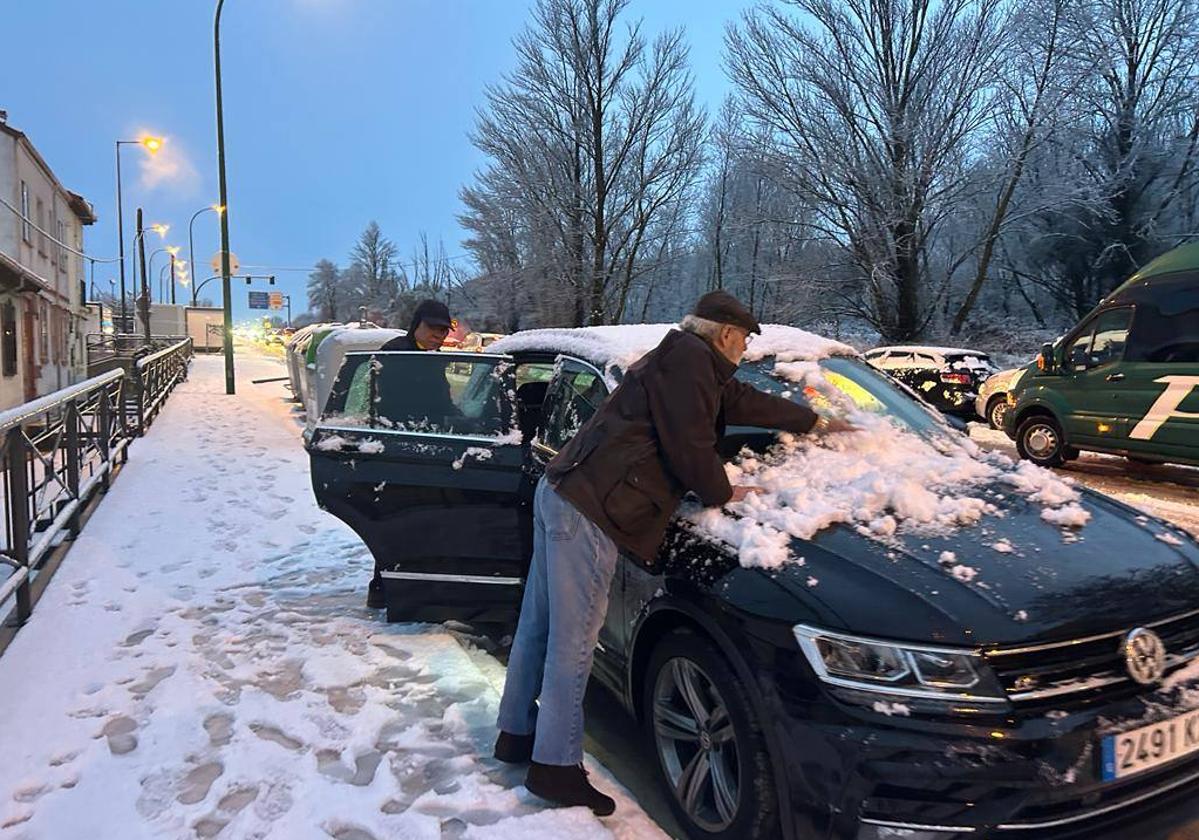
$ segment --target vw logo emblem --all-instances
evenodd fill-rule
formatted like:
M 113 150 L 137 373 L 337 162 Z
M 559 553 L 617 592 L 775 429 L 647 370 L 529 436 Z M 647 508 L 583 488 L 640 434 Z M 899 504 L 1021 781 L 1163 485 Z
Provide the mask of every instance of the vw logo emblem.
M 1147 685 L 1158 682 L 1164 675 L 1166 664 L 1166 653 L 1164 644 L 1160 637 L 1152 631 L 1144 628 L 1136 628 L 1126 636 L 1123 648 L 1127 669 L 1132 678 L 1140 684 Z

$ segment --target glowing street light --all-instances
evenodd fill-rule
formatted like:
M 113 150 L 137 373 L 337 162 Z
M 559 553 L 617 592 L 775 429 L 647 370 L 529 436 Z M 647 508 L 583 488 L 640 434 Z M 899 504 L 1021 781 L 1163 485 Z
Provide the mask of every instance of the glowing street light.
M 215 212 L 220 218 L 224 213 L 227 207 L 217 202 L 196 211 L 190 218 L 188 227 L 189 231 L 189 261 L 192 274 L 195 275 L 194 250 L 194 223 L 197 217 L 205 212 Z
M 159 224 L 152 224 L 149 229 L 159 234 L 161 238 L 165 238 L 166 235 L 170 228 L 169 224 L 157 223 Z
M 123 207 L 122 192 L 121 159 L 120 153 L 122 145 L 139 145 L 152 156 L 161 150 L 164 140 L 161 136 L 146 135 L 136 140 L 115 140 L 115 152 L 117 191 L 117 212 L 118 228 L 120 281 L 121 293 L 121 316 L 123 325 L 128 316 L 126 301 L 127 297 L 125 275 L 123 224 Z

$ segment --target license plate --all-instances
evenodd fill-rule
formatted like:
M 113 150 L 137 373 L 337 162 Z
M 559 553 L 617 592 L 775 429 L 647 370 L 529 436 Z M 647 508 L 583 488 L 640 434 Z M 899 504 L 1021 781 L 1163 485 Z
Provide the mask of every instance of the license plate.
M 1173 718 L 1126 732 L 1102 737 L 1102 777 L 1104 781 L 1124 778 L 1199 751 L 1199 710 L 1194 710 Z

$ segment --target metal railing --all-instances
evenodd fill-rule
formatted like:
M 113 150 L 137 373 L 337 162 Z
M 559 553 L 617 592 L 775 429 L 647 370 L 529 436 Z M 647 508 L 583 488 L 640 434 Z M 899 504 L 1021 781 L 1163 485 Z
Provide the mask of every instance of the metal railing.
M 186 378 L 189 364 L 193 354 L 193 339 L 185 338 L 172 345 L 137 360 L 135 366 L 136 376 L 139 383 L 138 401 L 139 435 L 152 420 L 175 385 Z
M 173 388 L 186 377 L 192 349 L 190 338 L 138 360 L 133 378 L 122 369 L 115 369 L 0 414 L 0 469 L 2 473 L 3 542 L 0 546 L 0 618 L 7 601 L 16 598 L 15 621 L 23 625 L 32 611 L 31 580 L 54 546 L 78 534 L 82 510 L 99 489 L 107 487 L 115 465 L 126 462 L 129 444 L 148 427 Z M 11 571 L 6 579 L 1 576 L 5 566 Z

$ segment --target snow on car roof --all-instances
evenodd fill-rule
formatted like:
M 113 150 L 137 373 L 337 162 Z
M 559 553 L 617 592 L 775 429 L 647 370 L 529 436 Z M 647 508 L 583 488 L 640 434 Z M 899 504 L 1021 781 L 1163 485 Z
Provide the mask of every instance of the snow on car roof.
M 869 352 L 899 351 L 922 352 L 940 355 L 957 354 L 985 357 L 990 355 L 984 352 L 970 349 L 919 345 L 894 345 L 872 348 Z
M 605 368 L 626 369 L 659 344 L 669 331 L 677 328 L 677 324 L 648 324 L 567 328 L 556 328 L 522 331 L 496 341 L 487 350 L 492 353 L 505 354 L 532 351 L 545 351 L 575 356 Z M 774 355 L 784 361 L 812 361 L 833 356 L 857 356 L 857 351 L 848 345 L 790 326 L 767 324 L 762 327 L 762 334 L 754 337 L 744 359 L 749 362 Z

